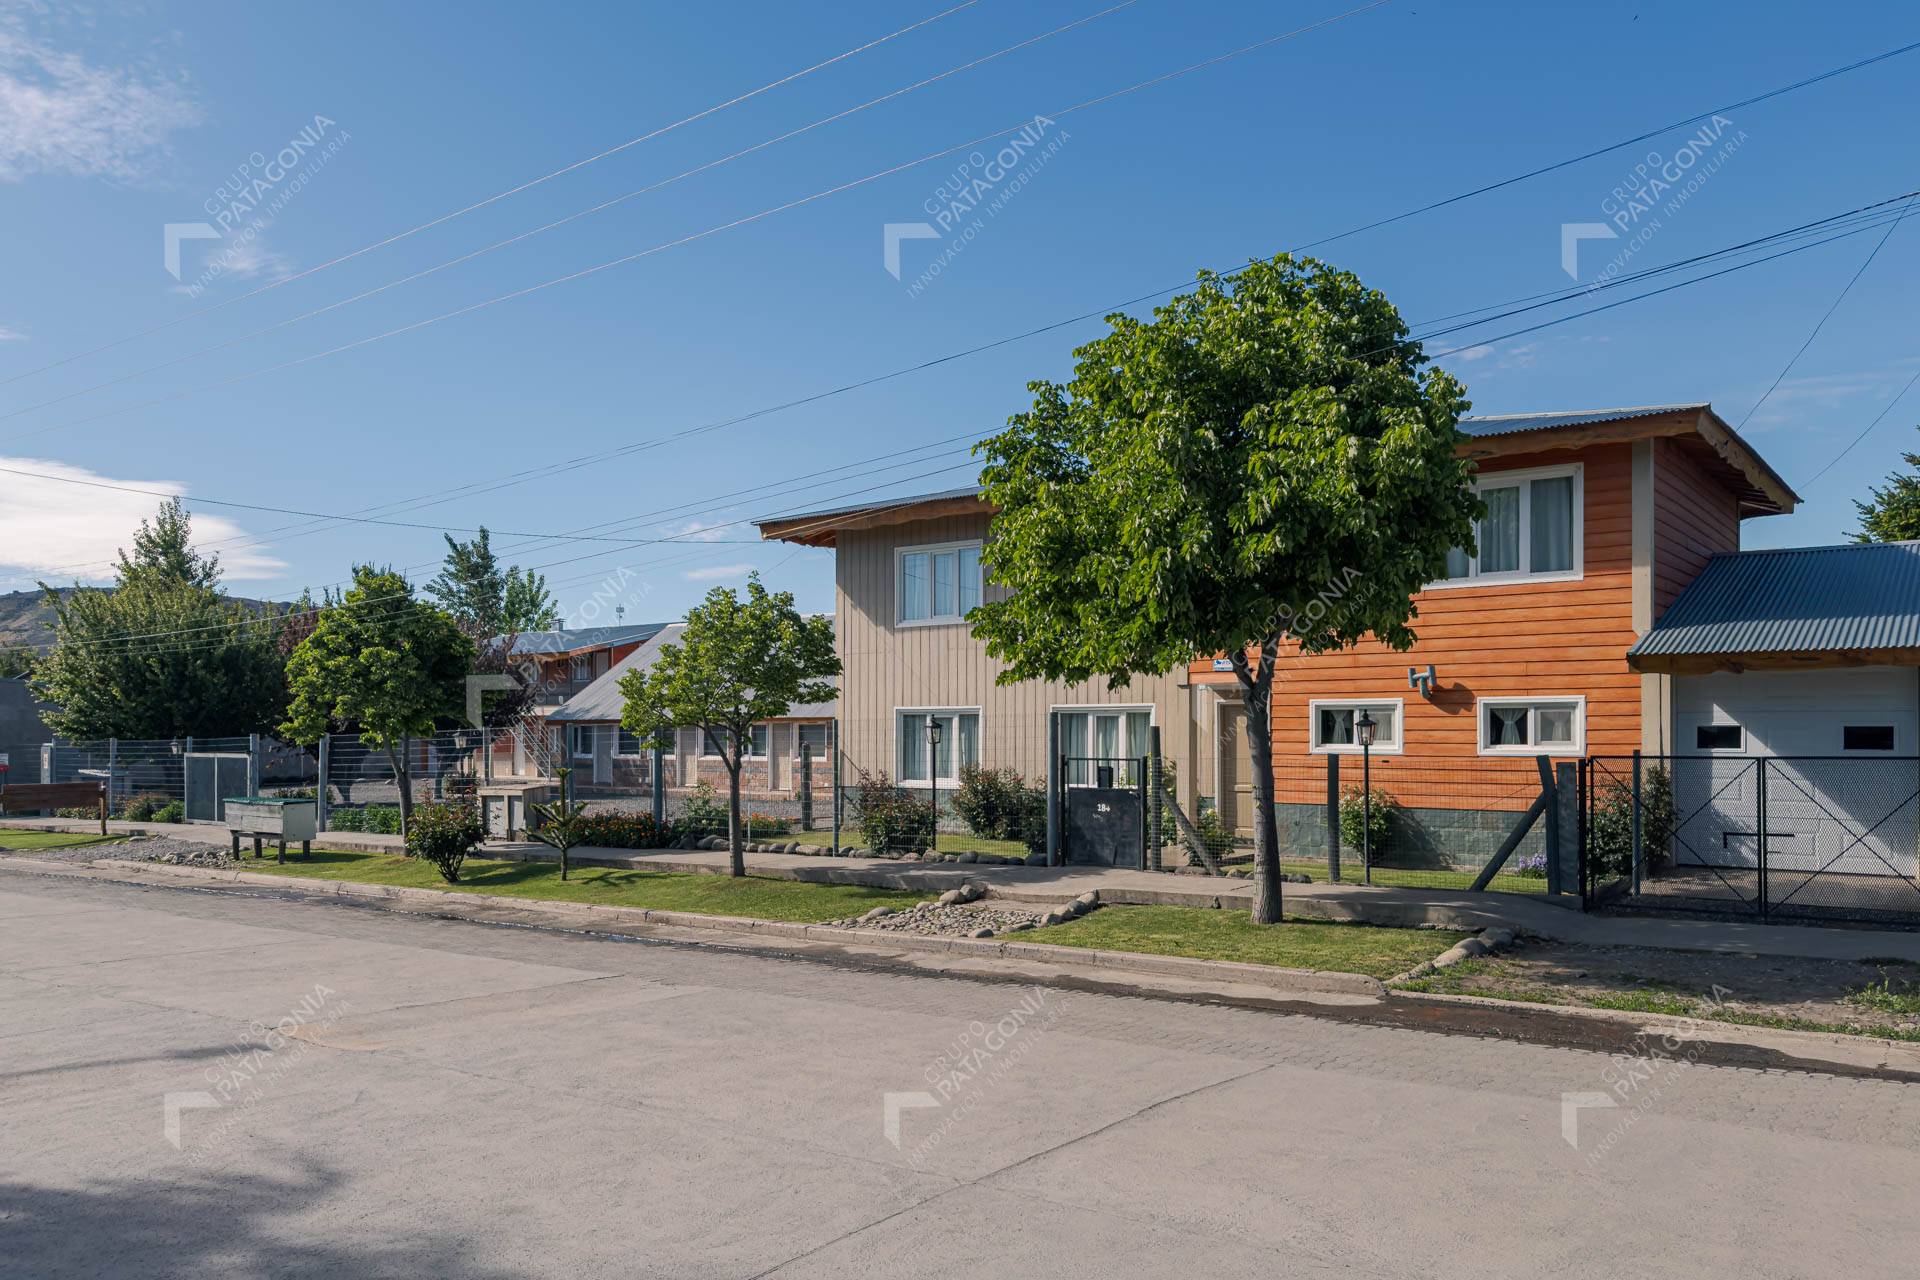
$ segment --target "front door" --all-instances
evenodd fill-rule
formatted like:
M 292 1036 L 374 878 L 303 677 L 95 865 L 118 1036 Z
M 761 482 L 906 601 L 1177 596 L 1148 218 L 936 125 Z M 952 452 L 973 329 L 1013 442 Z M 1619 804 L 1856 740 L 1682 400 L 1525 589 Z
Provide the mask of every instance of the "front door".
M 1238 839 L 1252 839 L 1254 809 L 1252 779 L 1253 775 L 1246 707 L 1223 703 L 1219 709 L 1220 792 L 1218 802 L 1223 826 Z

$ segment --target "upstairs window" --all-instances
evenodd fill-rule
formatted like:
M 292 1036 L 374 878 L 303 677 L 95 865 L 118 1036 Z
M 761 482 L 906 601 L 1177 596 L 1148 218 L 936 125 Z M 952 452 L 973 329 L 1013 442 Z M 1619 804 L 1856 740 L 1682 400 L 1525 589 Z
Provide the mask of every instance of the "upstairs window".
M 1477 529 L 1478 556 L 1469 556 L 1462 547 L 1449 552 L 1446 579 L 1440 585 L 1457 585 L 1474 581 L 1507 581 L 1541 577 L 1579 578 L 1583 529 L 1581 468 L 1577 466 L 1491 474 L 1476 480 L 1476 492 L 1488 508 Z
M 940 546 L 905 548 L 897 554 L 898 621 L 903 624 L 922 625 L 958 623 L 982 601 L 981 543 L 971 542 Z

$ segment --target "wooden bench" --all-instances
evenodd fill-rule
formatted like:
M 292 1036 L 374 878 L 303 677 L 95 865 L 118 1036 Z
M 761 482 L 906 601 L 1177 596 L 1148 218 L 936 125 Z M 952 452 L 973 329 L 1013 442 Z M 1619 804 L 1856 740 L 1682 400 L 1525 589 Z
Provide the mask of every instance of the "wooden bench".
M 17 816 L 23 812 L 53 811 L 62 808 L 96 808 L 102 836 L 107 834 L 107 796 L 105 783 L 88 781 L 46 784 L 13 784 L 0 787 L 0 811 L 9 816 Z

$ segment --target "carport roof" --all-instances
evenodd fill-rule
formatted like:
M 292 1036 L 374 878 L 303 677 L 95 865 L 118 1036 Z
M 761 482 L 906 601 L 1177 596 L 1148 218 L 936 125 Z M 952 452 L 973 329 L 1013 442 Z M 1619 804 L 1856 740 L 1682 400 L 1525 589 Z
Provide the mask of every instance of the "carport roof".
M 1737 666 L 1741 660 L 1772 660 L 1774 666 L 1839 658 L 1855 661 L 1910 662 L 1920 651 L 1920 541 L 1737 552 L 1715 555 L 1628 655 L 1631 664 L 1640 670 L 1668 671 L 1700 665 L 1680 660 L 1706 658 L 1709 666 Z

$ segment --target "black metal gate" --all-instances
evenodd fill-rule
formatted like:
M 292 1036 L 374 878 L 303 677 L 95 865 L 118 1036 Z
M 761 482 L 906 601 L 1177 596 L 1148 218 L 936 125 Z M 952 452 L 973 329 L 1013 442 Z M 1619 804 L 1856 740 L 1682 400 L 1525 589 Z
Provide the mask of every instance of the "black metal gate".
M 1148 758 L 1062 757 L 1056 774 L 1062 818 L 1062 857 L 1066 863 L 1140 869 L 1146 868 Z
M 1920 758 L 1876 756 L 1773 756 L 1727 755 L 1596 757 L 1584 762 L 1582 884 L 1588 904 L 1774 919 L 1867 921 L 1920 926 Z

